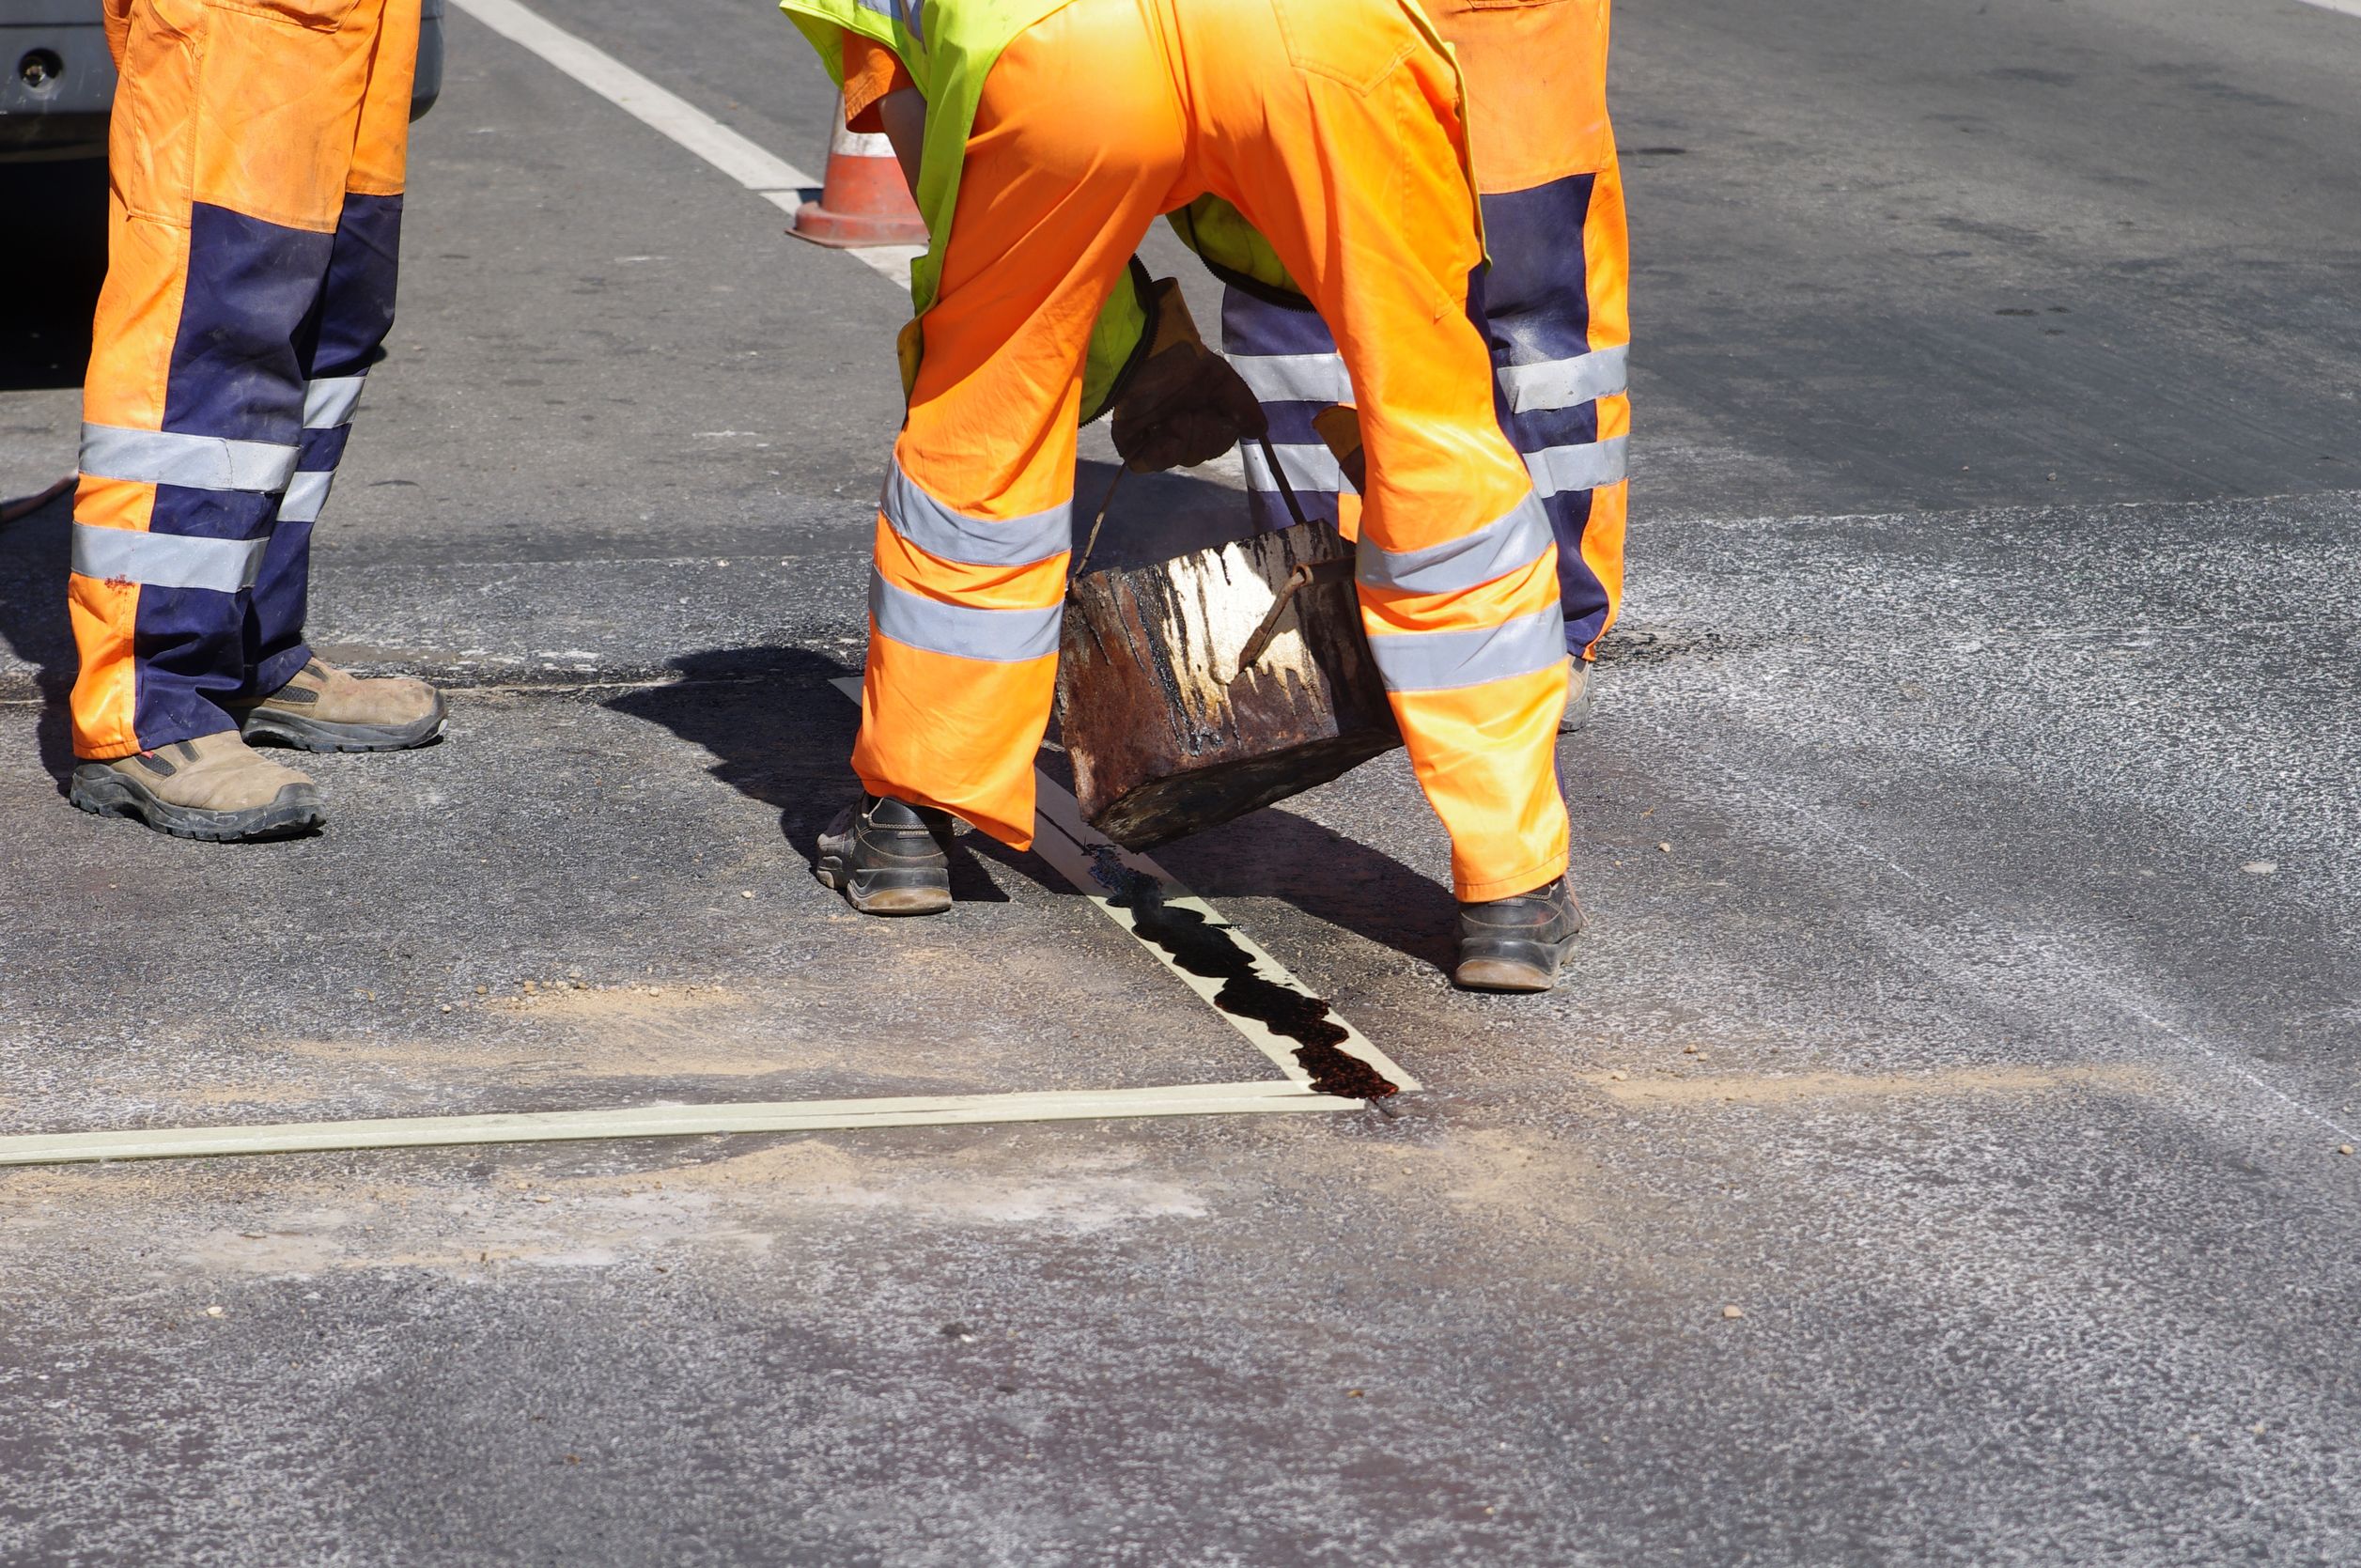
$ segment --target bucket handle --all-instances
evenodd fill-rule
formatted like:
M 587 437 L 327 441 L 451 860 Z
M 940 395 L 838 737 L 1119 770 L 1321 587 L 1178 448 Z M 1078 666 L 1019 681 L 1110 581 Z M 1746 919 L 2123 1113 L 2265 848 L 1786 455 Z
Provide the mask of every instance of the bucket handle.
M 1312 585 L 1351 581 L 1356 562 L 1352 556 L 1341 556 L 1297 565 L 1290 574 L 1267 613 L 1241 648 L 1232 674 L 1223 680 L 1225 685 L 1232 683 L 1258 660 L 1277 635 L 1280 622 L 1297 592 Z
M 1313 584 L 1350 581 L 1356 560 L 1351 556 L 1344 556 L 1300 564 L 1293 569 L 1271 606 L 1240 650 L 1232 674 L 1223 680 L 1225 685 L 1235 681 L 1259 660 L 1276 637 L 1280 621 L 1299 591 Z M 1295 526 L 1305 526 L 1309 520 L 1266 433 L 1256 438 Z M 1086 539 L 1071 575 L 1079 578 L 1086 569 L 1099 534 L 1127 466 L 1119 464 L 1095 516 Z

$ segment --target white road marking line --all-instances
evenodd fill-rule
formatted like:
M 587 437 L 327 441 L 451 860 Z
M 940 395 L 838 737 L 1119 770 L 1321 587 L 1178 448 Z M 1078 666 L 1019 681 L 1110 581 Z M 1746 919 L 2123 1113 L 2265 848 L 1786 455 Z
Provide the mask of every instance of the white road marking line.
M 846 248 L 843 253 L 855 258 L 898 287 L 907 295 L 910 286 L 910 263 L 925 254 L 926 247 L 916 245 L 872 245 Z
M 767 194 L 780 193 L 794 195 L 822 183 L 594 46 L 571 35 L 514 0 L 451 0 L 451 5 L 524 48 L 693 153 L 749 190 Z
M 0 1137 L 0 1167 L 269 1154 L 901 1126 L 1364 1110 L 1364 1102 L 1307 1092 L 1293 1082 L 1261 1081 L 1134 1089 L 769 1102 L 130 1130 Z
M 822 181 L 782 159 L 594 46 L 570 34 L 514 0 L 451 0 L 451 5 L 545 60 L 793 217 L 799 208 L 820 189 Z M 911 259 L 925 253 L 924 246 L 884 245 L 848 248 L 846 253 L 907 291 Z
M 2307 4 L 2350 15 L 2361 16 L 2361 0 L 2304 0 Z
M 1309 1085 L 1310 1076 L 1296 1060 L 1294 1043 L 1257 1020 L 1222 1010 L 1214 1002 L 1223 982 L 1183 970 L 1163 948 L 1141 935 L 1130 909 L 1112 903 L 1092 874 L 1096 847 L 1111 847 L 1128 868 L 1165 884 L 1165 905 L 1197 913 L 1211 926 L 1224 931 L 1254 961 L 1263 979 L 1328 1005 L 1258 943 L 1147 856 L 1117 848 L 1082 820 L 1075 796 L 1036 768 L 1037 800 L 1034 851 L 1048 863 L 1276 1064 L 1297 1085 Z M 1328 1016 L 1347 1036 L 1337 1048 L 1362 1061 L 1406 1094 L 1422 1087 L 1330 1005 Z M 861 700 L 862 677 L 834 678 L 831 683 L 856 704 Z

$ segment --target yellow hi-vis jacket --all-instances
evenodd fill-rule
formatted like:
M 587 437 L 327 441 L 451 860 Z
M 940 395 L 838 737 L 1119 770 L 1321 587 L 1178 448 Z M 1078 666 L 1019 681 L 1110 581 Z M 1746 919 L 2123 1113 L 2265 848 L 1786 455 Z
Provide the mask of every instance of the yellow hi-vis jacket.
M 1021 32 L 1062 8 L 1067 0 L 782 0 L 782 8 L 811 42 L 840 88 L 844 79 L 843 33 L 847 30 L 870 38 L 895 53 L 929 107 L 916 200 L 930 234 L 929 249 L 910 269 L 915 311 L 922 317 L 936 298 L 968 140 L 986 75 L 1002 50 Z M 1273 250 L 1230 204 L 1210 194 L 1168 216 L 1178 234 L 1225 280 L 1262 292 L 1301 298 Z M 1156 334 L 1155 299 L 1146 270 L 1134 260 L 1126 287 L 1117 288 L 1095 325 L 1085 365 L 1080 415 L 1085 424 L 1102 414 Z M 914 383 L 922 334 L 906 330 L 899 345 L 905 388 Z

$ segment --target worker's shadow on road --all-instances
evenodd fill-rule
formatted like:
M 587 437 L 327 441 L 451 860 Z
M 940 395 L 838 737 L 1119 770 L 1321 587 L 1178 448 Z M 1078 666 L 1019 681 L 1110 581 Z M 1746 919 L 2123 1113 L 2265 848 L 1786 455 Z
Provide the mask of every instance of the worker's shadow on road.
M 103 158 L 49 163 L 0 164 L 0 210 L 22 217 L 33 242 L 0 245 L 0 392 L 60 391 L 80 386 L 89 359 L 93 309 L 106 269 L 107 172 Z M 70 411 L 48 439 L 55 446 L 57 468 L 47 474 L 15 466 L 0 494 L 0 646 L 34 669 L 33 683 L 41 702 L 37 729 L 40 761 L 64 789 L 73 765 L 66 703 L 77 663 L 65 603 L 72 498 L 69 492 L 9 520 L 18 493 L 70 471 L 75 458 Z
M 1286 903 L 1314 919 L 1421 961 L 1447 969 L 1455 961 L 1455 907 L 1451 890 L 1376 849 L 1280 806 L 1265 809 L 1151 853 L 1192 892 L 1213 902 L 1264 897 Z
M 707 651 L 671 660 L 678 682 L 631 691 L 608 701 L 607 707 L 659 725 L 712 754 L 711 776 L 777 811 L 783 834 L 808 863 L 816 860 L 816 839 L 833 815 L 857 796 L 860 785 L 848 764 L 860 710 L 829 682 L 860 671 L 828 656 L 795 646 Z M 1007 902 L 1007 897 L 974 859 L 970 846 L 1001 847 L 978 833 L 958 839 L 952 854 L 952 895 L 960 902 Z M 1025 873 L 1040 881 L 1048 872 L 1035 866 Z
M 0 164 L 0 210 L 23 225 L 23 241 L 0 244 L 0 392 L 80 387 L 90 357 L 93 311 L 106 270 L 108 167 L 102 158 L 38 163 Z
M 859 671 L 825 655 L 794 646 L 693 653 L 672 660 L 678 682 L 623 692 L 605 706 L 660 726 L 711 754 L 710 775 L 778 812 L 782 833 L 807 862 L 816 859 L 816 836 L 860 787 L 847 764 L 860 710 L 829 682 Z M 1275 898 L 1326 923 L 1426 962 L 1449 962 L 1450 892 L 1386 855 L 1282 809 L 1267 809 L 1157 853 L 1169 870 L 1206 898 Z M 960 902 L 1008 902 L 983 861 L 1064 898 L 1074 890 L 1035 855 L 1014 850 L 981 833 L 967 832 L 955 840 L 952 859 L 953 894 Z M 1053 777 L 1064 770 L 1053 751 L 1043 758 Z
M 0 522 L 0 643 L 18 660 L 34 667 L 33 680 L 40 704 L 36 724 L 39 759 L 64 791 L 74 763 L 68 721 L 68 698 L 77 664 L 66 604 L 72 500 L 70 489 L 12 521 Z M 9 497 L 0 496 L 1 516 Z

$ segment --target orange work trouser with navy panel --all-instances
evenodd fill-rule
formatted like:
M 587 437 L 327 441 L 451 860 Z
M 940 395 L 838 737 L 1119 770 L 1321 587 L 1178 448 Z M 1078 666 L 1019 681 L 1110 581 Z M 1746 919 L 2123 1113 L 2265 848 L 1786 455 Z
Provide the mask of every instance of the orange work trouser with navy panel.
M 1570 651 L 1587 660 L 1615 619 L 1622 599 L 1627 497 L 1624 459 L 1631 417 L 1626 384 L 1629 263 L 1623 197 L 1606 95 L 1610 0 L 1426 0 L 1426 9 L 1453 48 L 1467 83 L 1471 147 L 1489 254 L 1480 299 L 1499 387 L 1501 423 L 1531 471 L 1560 542 L 1559 572 Z M 1301 505 L 1313 515 L 1350 520 L 1341 471 L 1310 423 L 1324 407 L 1355 397 L 1330 334 L 1304 300 L 1287 291 L 1234 280 L 1223 303 L 1223 349 L 1264 403 L 1273 443 Z M 1282 529 L 1291 521 L 1264 454 L 1251 444 L 1244 450 L 1251 512 L 1259 528 Z
M 110 254 L 87 380 L 69 600 L 82 663 L 71 704 L 76 753 L 101 761 L 236 728 L 221 701 L 277 691 L 312 658 L 303 640 L 311 527 L 326 499 L 363 381 L 391 324 L 420 0 L 106 0 L 105 20 L 120 74 L 111 130 Z
M 863 722 L 853 762 L 869 791 L 949 809 L 1012 846 L 1031 842 L 1034 758 L 1051 704 L 1068 556 L 1080 374 L 1093 321 L 1153 219 L 1210 191 L 1234 203 L 1270 241 L 1331 328 L 1359 391 L 1369 474 L 1358 572 L 1364 625 L 1422 787 L 1451 834 L 1456 894 L 1466 901 L 1508 897 L 1551 882 L 1567 863 L 1567 820 L 1552 755 L 1568 675 L 1552 534 L 1530 477 L 1495 420 L 1490 355 L 1468 311 L 1467 284 L 1482 255 L 1452 62 L 1414 14 L 1395 0 L 1077 0 L 1019 34 L 991 67 L 970 139 L 936 302 L 920 319 L 924 351 L 878 518 Z

